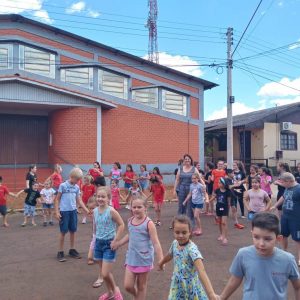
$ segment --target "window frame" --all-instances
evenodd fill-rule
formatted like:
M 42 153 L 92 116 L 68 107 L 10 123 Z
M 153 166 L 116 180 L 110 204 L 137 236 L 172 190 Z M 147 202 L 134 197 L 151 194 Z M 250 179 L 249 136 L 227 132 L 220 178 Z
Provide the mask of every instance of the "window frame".
M 75 67 L 65 67 L 60 69 L 60 79 L 62 82 L 76 86 L 87 89 L 92 90 L 94 89 L 94 68 L 90 66 L 77 66 Z M 82 84 L 74 82 L 68 81 L 66 80 L 67 76 L 67 72 L 70 71 L 78 70 L 81 69 L 86 69 L 88 70 L 87 74 L 88 73 L 87 83 L 86 84 Z
M 137 88 L 132 90 L 132 101 L 139 104 L 156 109 L 159 109 L 159 88 L 157 87 L 148 87 L 146 88 Z M 140 92 L 151 91 L 149 90 L 154 90 L 155 98 L 155 105 L 151 105 L 151 104 L 136 100 L 136 93 Z
M 223 152 L 223 151 L 227 151 L 227 134 L 221 134 L 217 137 L 218 145 L 218 151 Z
M 286 151 L 297 151 L 298 149 L 297 138 L 297 134 L 296 132 L 286 131 L 281 131 L 280 134 L 280 149 Z M 286 136 L 285 141 L 286 146 L 283 146 L 283 136 Z M 290 143 L 290 141 L 289 137 L 293 137 L 294 143 Z M 294 145 L 294 148 L 291 148 L 292 145 Z
M 188 115 L 188 106 L 189 96 L 185 94 L 181 93 L 177 91 L 166 89 L 167 88 L 162 88 L 161 91 L 161 102 L 162 110 L 179 116 L 187 117 Z M 182 112 L 184 113 L 179 113 L 171 109 L 167 109 L 166 106 L 166 101 L 165 97 L 166 93 L 169 93 L 174 94 L 183 98 L 183 102 L 182 103 L 183 108 Z
M 0 43 L 0 48 L 7 49 L 7 59 L 6 64 L 7 62 L 7 67 L 1 68 L 1 59 L 0 62 L 0 71 L 4 70 L 8 70 L 13 69 L 13 44 L 7 43 Z

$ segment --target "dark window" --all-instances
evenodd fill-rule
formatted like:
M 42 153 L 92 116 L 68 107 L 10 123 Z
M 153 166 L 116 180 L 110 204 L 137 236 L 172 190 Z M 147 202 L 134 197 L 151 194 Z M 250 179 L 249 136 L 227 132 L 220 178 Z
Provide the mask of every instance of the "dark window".
M 281 142 L 281 150 L 297 150 L 297 133 L 291 132 L 281 132 L 281 136 L 280 140 Z
M 218 137 L 218 141 L 219 151 L 227 151 L 227 136 L 225 134 L 222 134 Z

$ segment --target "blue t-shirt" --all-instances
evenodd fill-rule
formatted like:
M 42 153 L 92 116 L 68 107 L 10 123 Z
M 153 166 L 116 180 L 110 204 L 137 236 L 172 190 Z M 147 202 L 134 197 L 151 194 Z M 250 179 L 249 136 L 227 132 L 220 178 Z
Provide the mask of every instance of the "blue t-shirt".
M 234 259 L 230 268 L 230 273 L 235 276 L 244 279 L 243 294 L 243 300 L 264 300 L 266 299 L 287 300 L 287 294 L 288 280 L 296 280 L 300 278 L 298 268 L 295 259 L 293 255 L 280 249 L 275 246 L 273 255 L 269 257 L 260 256 L 257 252 L 254 246 L 249 246 L 240 249 Z
M 288 188 L 284 191 L 283 198 L 284 196 L 283 209 L 283 216 L 290 217 L 288 218 L 298 219 L 300 215 L 300 184 L 298 184 L 293 187 L 289 188 Z
M 192 183 L 190 186 L 190 192 L 192 196 L 191 199 L 193 204 L 203 204 L 204 202 L 204 197 L 203 193 L 204 185 L 203 185 L 199 183 Z
M 58 191 L 61 195 L 60 204 L 60 211 L 72 211 L 77 209 L 76 200 L 77 198 L 80 194 L 80 190 L 78 185 L 76 184 L 74 185 L 69 182 L 70 181 L 66 181 L 60 185 Z

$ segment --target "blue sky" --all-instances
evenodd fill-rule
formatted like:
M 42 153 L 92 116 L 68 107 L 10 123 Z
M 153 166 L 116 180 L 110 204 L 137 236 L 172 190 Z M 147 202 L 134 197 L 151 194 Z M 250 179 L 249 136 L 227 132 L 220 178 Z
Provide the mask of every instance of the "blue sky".
M 234 108 L 235 114 L 296 101 L 300 101 L 300 62 L 300 44 L 295 43 L 300 39 L 300 19 L 297 14 L 300 10 L 300 0 L 263 0 L 259 9 L 244 38 L 234 56 L 236 62 L 233 71 L 233 91 L 236 101 Z M 160 62 L 169 66 L 222 63 L 226 57 L 226 27 L 234 27 L 234 48 L 259 1 L 223 0 L 191 0 L 187 1 L 175 0 L 158 0 L 159 13 L 158 18 L 158 45 L 160 53 Z M 74 0 L 30 0 L 26 1 L 16 0 L 3 0 L 0 9 L 0 13 L 19 13 L 25 16 L 37 18 L 52 25 L 142 57 L 147 54 L 148 40 L 148 33 L 145 27 L 148 11 L 147 0 Z M 213 118 L 225 116 L 226 96 L 226 68 L 218 68 L 191 66 L 184 66 L 181 70 L 214 82 L 219 83 L 219 87 L 205 93 L 205 118 Z M 252 58 L 241 59 L 276 48 L 284 46 L 276 51 L 271 51 Z

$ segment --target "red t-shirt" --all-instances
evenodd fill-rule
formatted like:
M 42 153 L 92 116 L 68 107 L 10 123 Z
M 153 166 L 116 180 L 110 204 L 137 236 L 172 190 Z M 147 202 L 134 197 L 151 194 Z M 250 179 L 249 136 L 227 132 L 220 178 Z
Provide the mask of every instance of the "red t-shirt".
M 218 170 L 219 169 L 214 169 L 212 172 L 212 176 L 214 176 L 213 189 L 214 191 L 219 188 L 219 185 L 218 185 L 220 178 L 225 177 L 226 175 L 226 173 L 224 169 Z
M 135 179 L 133 178 L 137 175 L 133 172 L 127 171 L 123 174 L 124 178 L 127 177 L 131 179 Z M 124 179 L 125 184 L 126 183 L 130 183 L 131 185 L 132 181 L 132 180 Z
M 59 174 L 55 172 L 51 175 L 52 184 L 53 188 L 58 189 L 63 180 L 61 174 Z
M 103 172 L 103 170 L 101 169 L 96 169 L 92 168 L 94 169 L 90 169 L 88 173 L 92 176 L 94 181 L 95 181 L 97 177 L 102 176 L 99 174 Z
M 154 179 L 155 178 L 159 180 L 161 183 L 163 180 L 163 176 L 158 174 L 153 174 L 153 172 L 150 176 L 150 179 Z
M 164 200 L 165 189 L 163 184 L 152 184 L 150 190 L 153 194 L 153 198 L 155 202 L 157 202 L 162 203 Z
M 87 204 L 88 201 L 90 197 L 92 197 L 95 193 L 95 186 L 92 184 L 88 184 L 90 185 L 83 185 L 82 188 L 82 199 L 85 204 Z
M 3 185 L 1 185 L 0 188 L 0 205 L 4 205 L 2 206 L 6 205 L 6 195 L 8 195 L 9 191 L 7 187 Z

